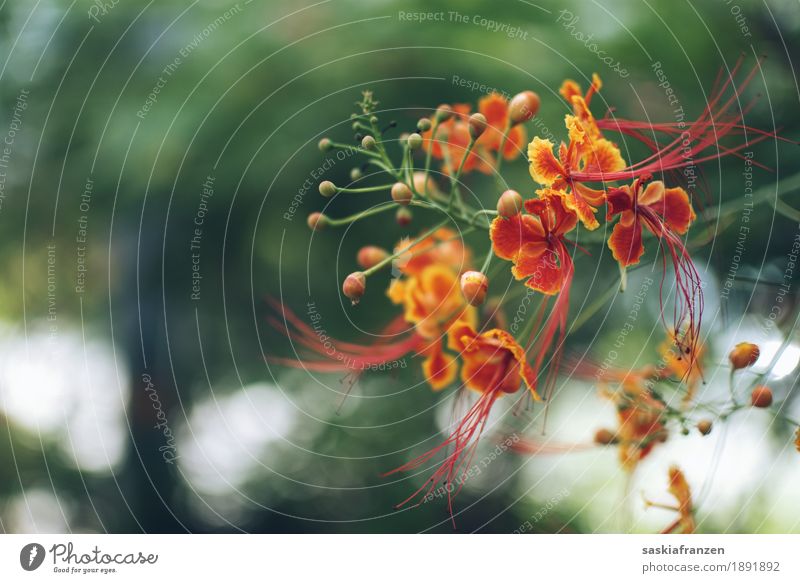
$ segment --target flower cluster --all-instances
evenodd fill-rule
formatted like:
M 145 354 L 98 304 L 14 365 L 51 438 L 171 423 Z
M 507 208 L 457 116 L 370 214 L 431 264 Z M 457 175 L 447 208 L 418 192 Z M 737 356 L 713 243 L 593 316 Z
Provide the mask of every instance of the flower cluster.
M 535 135 L 528 143 L 525 124 L 538 114 L 540 99 L 533 91 L 523 91 L 509 100 L 495 93 L 480 99 L 475 114 L 469 104 L 441 105 L 417 123 L 416 132 L 399 136 L 400 163 L 393 163 L 388 133 L 397 123 L 381 128 L 375 97 L 366 91 L 351 119 L 356 145 L 321 139 L 320 150 L 339 148 L 363 155 L 367 162 L 351 174 L 352 182 L 342 187 L 326 179 L 318 188 L 325 198 L 368 192 L 386 198 L 352 216 L 337 219 L 320 212 L 310 214 L 308 224 L 316 232 L 361 221 L 392 210 L 401 230 L 414 223 L 414 213 L 439 217 L 414 236 L 393 236 L 388 249 L 370 242 L 355 257 L 360 269 L 345 277 L 341 290 L 354 305 L 362 299 L 378 273 L 391 267 L 392 279 L 379 285 L 398 312 L 379 337 L 393 339 L 369 343 L 335 342 L 342 357 L 335 362 L 321 350 L 308 325 L 282 305 L 283 322 L 272 318 L 313 354 L 301 360 L 272 358 L 277 362 L 324 372 L 351 370 L 355 365 L 376 364 L 411 354 L 420 356 L 422 374 L 434 392 L 453 387 L 472 391 L 475 401 L 441 444 L 386 474 L 410 471 L 433 463 L 432 476 L 402 504 L 423 498 L 443 483 L 460 483 L 495 402 L 503 396 L 549 402 L 568 331 L 580 325 L 570 315 L 570 294 L 579 257 L 590 252 L 577 244 L 579 231 L 595 231 L 603 218 L 608 224 L 606 244 L 620 271 L 619 289 L 624 291 L 625 271 L 646 259 L 646 246 L 662 265 L 661 314 L 666 330 L 659 363 L 634 370 L 606 370 L 601 391 L 616 407 L 618 428 L 598 430 L 595 443 L 618 446 L 621 466 L 631 472 L 677 425 L 684 433 L 692 422 L 703 435 L 711 432 L 711 419 L 692 420 L 688 411 L 703 380 L 701 331 L 704 287 L 687 246 L 688 231 L 697 218 L 690 194 L 675 178 L 676 171 L 724 155 L 736 155 L 744 144 L 718 145 L 723 136 L 743 136 L 749 129 L 734 114 L 735 101 L 753 76 L 751 72 L 741 84 L 720 83 L 704 112 L 682 132 L 675 125 L 594 116 L 591 103 L 603 86 L 596 74 L 585 93 L 577 82 L 567 79 L 559 90 L 570 111 L 564 117 L 565 139 L 558 144 Z M 503 302 L 515 297 L 514 280 L 523 282 L 522 291 L 539 297 L 536 309 L 513 334 L 504 327 Z M 495 177 L 497 194 L 490 206 L 476 205 L 462 193 L 462 178 L 474 171 Z M 527 141 L 528 198 L 507 187 L 500 175 L 503 162 L 521 157 Z M 670 470 L 670 490 L 679 502 L 677 530 L 692 532 L 690 491 L 681 471 Z M 758 357 L 758 348 L 737 346 L 731 356 L 732 371 L 750 366 Z M 630 138 L 650 151 L 628 163 L 615 139 Z M 754 407 L 768 407 L 773 399 L 767 387 L 755 387 L 750 398 Z M 683 387 L 682 404 L 674 406 L 662 395 L 662 384 Z M 448 504 L 452 514 L 457 489 L 448 489 Z M 722 419 L 744 405 L 734 399 Z M 485 233 L 468 247 L 466 233 Z M 376 175 L 388 176 L 388 182 L 372 185 Z M 539 451 L 523 441 L 517 451 Z M 491 282 L 504 276 L 509 285 L 494 286 Z M 774 135 L 756 132 L 750 142 Z M 591 364 L 574 369 L 591 374 Z M 483 241 L 484 251 L 472 251 Z M 592 314 L 582 313 L 581 324 Z

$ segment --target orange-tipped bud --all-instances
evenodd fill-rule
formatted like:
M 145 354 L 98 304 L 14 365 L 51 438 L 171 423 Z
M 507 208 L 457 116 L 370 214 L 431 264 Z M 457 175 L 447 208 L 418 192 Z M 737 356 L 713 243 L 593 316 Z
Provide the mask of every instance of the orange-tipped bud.
M 342 288 L 344 295 L 350 299 L 353 305 L 358 304 L 366 289 L 366 277 L 363 272 L 353 272 L 345 278 Z
M 462 293 L 467 302 L 471 305 L 478 306 L 484 303 L 488 290 L 489 280 L 483 273 L 475 271 L 467 271 L 461 277 L 460 284 Z
M 325 152 L 329 151 L 331 150 L 333 146 L 332 141 L 328 138 L 322 138 L 318 143 L 318 147 L 320 151 Z
M 391 189 L 391 196 L 394 201 L 399 204 L 405 206 L 409 205 L 413 197 L 413 193 L 407 185 L 401 182 L 396 182 Z
M 751 393 L 751 403 L 753 407 L 762 408 L 767 408 L 773 403 L 773 395 L 771 389 L 765 386 L 756 386 Z
M 309 215 L 307 219 L 307 224 L 310 229 L 314 231 L 320 231 L 326 227 L 329 223 L 329 220 L 327 216 L 319 212 L 314 212 Z
M 729 354 L 729 359 L 734 370 L 746 368 L 753 365 L 758 359 L 760 355 L 760 350 L 758 346 L 754 344 L 746 342 L 743 342 L 736 345 Z
M 488 124 L 487 118 L 482 113 L 475 113 L 470 116 L 468 120 L 469 132 L 472 139 L 477 140 L 484 132 Z
M 413 216 L 412 212 L 408 208 L 404 207 L 399 207 L 396 213 L 396 221 L 399 226 L 403 227 L 408 226 L 412 222 Z
M 540 106 L 540 98 L 534 91 L 524 91 L 514 96 L 511 101 L 509 107 L 509 117 L 512 125 L 516 125 L 527 121 L 537 114 Z
M 446 121 L 452 117 L 453 113 L 452 108 L 447 104 L 442 104 L 437 107 L 435 114 L 436 118 L 440 123 Z
M 517 191 L 511 190 L 507 190 L 498 198 L 497 208 L 498 214 L 502 217 L 509 218 L 520 213 L 523 207 L 523 200 L 521 195 Z
M 320 183 L 319 187 L 319 191 L 321 195 L 328 198 L 333 196 L 336 194 L 337 190 L 336 186 L 330 181 L 327 180 Z
M 618 440 L 616 435 L 608 429 L 603 428 L 597 431 L 594 436 L 594 443 L 601 445 L 609 445 L 617 443 Z
M 357 263 L 364 269 L 368 269 L 376 265 L 388 257 L 389 253 L 386 250 L 376 246 L 365 246 L 360 249 L 357 255 Z
M 712 421 L 707 419 L 703 419 L 698 422 L 696 426 L 699 432 L 703 435 L 708 435 L 712 431 L 713 425 Z

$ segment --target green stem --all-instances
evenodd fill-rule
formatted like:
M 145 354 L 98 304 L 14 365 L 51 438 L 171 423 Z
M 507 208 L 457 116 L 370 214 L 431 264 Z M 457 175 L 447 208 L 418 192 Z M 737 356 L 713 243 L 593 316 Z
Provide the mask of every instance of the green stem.
M 383 185 L 366 187 L 354 188 L 341 187 L 337 186 L 336 189 L 337 194 L 340 193 L 364 193 L 377 192 L 391 189 L 394 184 L 389 184 L 387 185 Z
M 455 174 L 451 176 L 451 190 L 448 205 L 448 211 L 450 211 L 456 198 L 458 197 L 460 202 L 460 197 L 459 180 L 466 162 L 476 142 L 475 138 L 471 138 L 464 153 L 458 168 Z M 463 210 L 463 203 L 462 205 L 461 204 Z
M 425 196 L 428 196 L 428 179 L 430 168 L 433 147 L 436 140 L 436 133 L 439 127 L 439 121 L 435 115 L 432 127 L 430 144 L 426 154 L 424 172 L 425 176 L 424 191 Z

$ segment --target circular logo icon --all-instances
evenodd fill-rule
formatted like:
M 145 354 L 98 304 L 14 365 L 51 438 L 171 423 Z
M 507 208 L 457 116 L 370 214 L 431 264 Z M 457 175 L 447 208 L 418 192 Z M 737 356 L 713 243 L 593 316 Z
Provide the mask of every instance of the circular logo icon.
M 20 563 L 23 569 L 27 571 L 33 571 L 40 567 L 45 558 L 45 550 L 43 546 L 37 543 L 29 543 L 23 547 L 20 553 Z

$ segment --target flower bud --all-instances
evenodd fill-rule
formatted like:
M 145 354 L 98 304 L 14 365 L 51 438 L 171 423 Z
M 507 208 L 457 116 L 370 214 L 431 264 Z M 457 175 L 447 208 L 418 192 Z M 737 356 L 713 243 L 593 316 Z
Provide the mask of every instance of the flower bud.
M 363 175 L 363 173 L 361 169 L 357 167 L 351 169 L 350 176 L 351 180 L 355 182 L 361 179 Z
M 386 250 L 376 246 L 365 246 L 360 249 L 357 255 L 357 263 L 364 269 L 368 269 L 376 265 L 388 257 L 390 254 Z
M 423 144 L 423 140 L 422 136 L 418 133 L 411 133 L 407 139 L 408 145 L 411 150 L 415 150 L 420 148 Z
M 361 144 L 362 148 L 366 149 L 371 151 L 375 149 L 377 145 L 377 143 L 374 137 L 370 135 L 362 137 Z
M 754 344 L 746 342 L 743 342 L 736 345 L 729 354 L 729 359 L 734 370 L 746 368 L 753 365 L 758 359 L 760 355 L 760 350 L 758 346 Z
M 523 200 L 520 194 L 516 191 L 509 189 L 502 193 L 497 202 L 497 210 L 500 217 L 509 218 L 520 213 L 523 207 Z
M 480 113 L 475 113 L 470 116 L 468 120 L 469 132 L 472 139 L 476 140 L 483 134 L 486 129 L 488 122 L 485 116 Z
M 474 306 L 478 306 L 484 303 L 488 290 L 488 279 L 483 273 L 475 271 L 469 271 L 464 273 L 461 277 L 460 283 L 462 294 L 468 303 Z
M 356 305 L 364 295 L 366 287 L 366 277 L 363 272 L 353 272 L 345 278 L 342 288 L 344 295 L 350 299 L 353 305 Z
M 320 183 L 319 187 L 319 191 L 322 196 L 327 197 L 331 197 L 335 195 L 337 191 L 336 185 L 330 181 L 327 180 Z
M 328 224 L 329 220 L 327 216 L 319 212 L 315 212 L 310 214 L 307 218 L 307 224 L 310 229 L 314 231 L 320 231 L 325 228 Z
M 712 421 L 708 419 L 703 419 L 698 422 L 696 426 L 699 432 L 703 435 L 708 435 L 711 431 L 713 427 Z
M 412 222 L 413 216 L 411 210 L 406 207 L 399 207 L 396 213 L 396 221 L 399 226 L 403 227 L 408 226 Z
M 437 120 L 439 123 L 444 122 L 451 118 L 453 114 L 453 112 L 450 106 L 446 104 L 442 104 L 437 107 L 435 115 Z
M 417 125 L 417 129 L 422 132 L 425 132 L 430 130 L 432 126 L 430 119 L 426 118 L 422 118 L 418 121 Z
M 332 141 L 328 138 L 322 138 L 318 143 L 318 147 L 320 151 L 325 152 L 326 152 L 332 149 L 333 147 Z
M 616 435 L 611 431 L 607 429 L 599 429 L 594 436 L 594 443 L 601 445 L 609 445 L 617 443 L 618 440 Z
M 762 408 L 767 408 L 773 403 L 773 395 L 771 389 L 765 386 L 756 386 L 751 393 L 751 403 L 753 407 Z
M 429 175 L 424 172 L 419 171 L 413 173 L 412 178 L 414 189 L 417 193 L 432 195 L 442 195 L 434 179 Z
M 413 197 L 413 193 L 407 185 L 401 182 L 396 182 L 391 189 L 391 196 L 394 201 L 401 205 L 406 206 L 410 203 Z
M 516 125 L 528 121 L 537 114 L 540 104 L 540 98 L 534 91 L 524 91 L 514 96 L 511 101 L 509 107 L 509 118 L 512 125 Z

